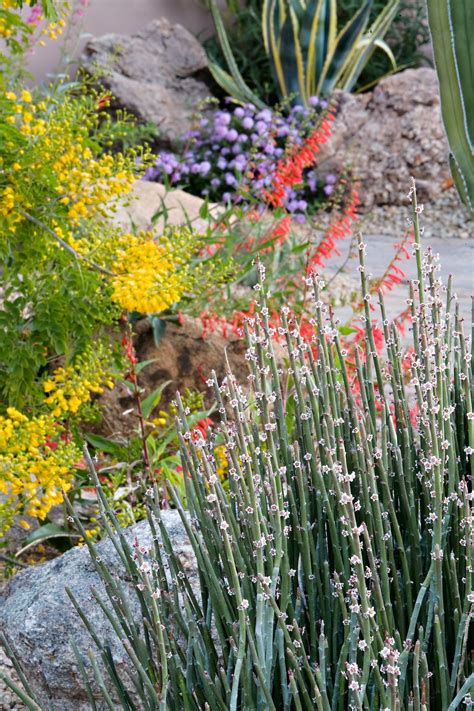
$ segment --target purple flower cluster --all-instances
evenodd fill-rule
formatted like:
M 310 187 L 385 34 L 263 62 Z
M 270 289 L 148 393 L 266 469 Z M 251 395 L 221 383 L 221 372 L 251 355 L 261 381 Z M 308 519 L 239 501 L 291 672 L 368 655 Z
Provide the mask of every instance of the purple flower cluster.
M 279 161 L 289 146 L 301 145 L 308 133 L 313 129 L 321 110 L 326 107 L 326 103 L 314 97 L 309 108 L 293 106 L 286 117 L 267 108 L 259 111 L 252 103 L 227 110 L 218 110 L 200 120 L 198 127 L 183 138 L 181 152 L 162 151 L 157 157 L 155 165 L 147 169 L 144 179 L 154 181 L 164 182 L 184 188 L 203 197 L 207 196 L 214 201 L 232 201 L 247 204 L 260 199 L 264 190 L 271 185 Z M 285 206 L 297 221 L 304 222 L 306 213 L 310 213 L 321 206 L 333 191 L 337 178 L 332 174 L 320 179 L 314 167 L 306 171 L 304 184 L 287 190 Z

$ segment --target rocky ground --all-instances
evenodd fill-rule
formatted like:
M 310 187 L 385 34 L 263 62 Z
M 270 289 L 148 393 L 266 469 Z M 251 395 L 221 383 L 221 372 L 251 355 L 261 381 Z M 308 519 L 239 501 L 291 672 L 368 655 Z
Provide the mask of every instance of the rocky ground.
M 0 711 L 22 711 L 27 708 L 6 685 L 4 681 L 0 678 Z M 12 662 L 7 658 L 1 646 L 0 647 L 0 670 L 6 674 L 17 684 L 21 686 L 19 681 L 18 676 L 13 668 Z
M 451 187 L 433 202 L 425 203 L 421 219 L 424 229 L 423 238 L 427 245 L 431 238 L 450 240 L 455 239 L 465 240 L 474 239 L 474 221 L 470 220 L 466 209 L 460 203 L 455 189 Z M 392 236 L 401 236 L 406 228 L 408 218 L 410 214 L 410 208 L 407 200 L 406 207 L 388 205 L 375 207 L 361 219 L 360 225 L 363 232 L 368 235 L 377 234 Z

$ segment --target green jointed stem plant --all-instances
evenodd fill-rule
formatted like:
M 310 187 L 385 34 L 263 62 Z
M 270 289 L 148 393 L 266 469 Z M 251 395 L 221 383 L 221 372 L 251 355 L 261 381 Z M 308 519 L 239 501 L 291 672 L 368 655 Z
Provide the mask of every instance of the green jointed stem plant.
M 106 640 L 100 639 L 71 593 L 72 600 L 94 640 L 102 666 L 93 657 L 93 666 L 77 651 L 79 665 L 96 683 L 86 682 L 90 693 L 105 697 L 109 708 L 135 709 L 337 711 L 348 709 L 404 711 L 453 711 L 463 704 L 472 709 L 474 666 L 468 644 L 474 601 L 472 574 L 474 560 L 472 487 L 474 439 L 471 359 L 450 280 L 445 288 L 439 279 L 439 263 L 430 250 L 422 255 L 416 194 L 412 192 L 418 279 L 411 284 L 413 352 L 408 356 L 408 376 L 397 327 L 387 321 L 382 295 L 379 299 L 387 357 L 383 362 L 374 341 L 364 243 L 358 244 L 366 334 L 353 354 L 344 350 L 334 316 L 324 304 L 320 277 L 307 278 L 314 302 L 314 341 L 306 342 L 284 308 L 279 326 L 270 325 L 264 294 L 264 274 L 260 268 L 260 310 L 247 329 L 250 382 L 243 388 L 229 372 L 223 384 L 211 379 L 222 424 L 218 436 L 206 440 L 191 431 L 181 407 L 178 423 L 189 513 L 185 511 L 175 491 L 171 492 L 196 557 L 198 581 L 189 576 L 176 554 L 151 491 L 149 521 L 155 543 L 152 550 L 129 544 L 105 498 L 90 458 L 89 465 L 100 496 L 104 521 L 130 580 L 134 581 L 142 620 L 133 615 L 121 581 L 112 577 L 91 543 L 86 541 L 95 565 L 106 585 L 108 601 L 94 595 L 123 643 L 129 670 L 125 677 L 118 674 Z M 217 476 L 215 448 L 223 439 L 229 462 L 228 491 Z M 286 350 L 286 361 L 274 354 L 275 337 Z
M 474 3 L 470 0 L 427 0 L 428 16 L 433 46 L 435 61 L 440 87 L 442 115 L 450 147 L 450 165 L 454 181 L 461 199 L 474 214 L 474 43 L 472 39 L 474 28 Z

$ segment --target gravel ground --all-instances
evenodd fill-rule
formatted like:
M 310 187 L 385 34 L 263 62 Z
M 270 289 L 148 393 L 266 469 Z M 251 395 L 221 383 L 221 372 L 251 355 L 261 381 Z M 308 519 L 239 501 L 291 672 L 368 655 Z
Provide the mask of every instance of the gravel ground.
M 470 220 L 466 208 L 460 203 L 455 189 L 450 189 L 444 193 L 436 203 L 426 204 L 419 220 L 424 228 L 424 239 L 428 240 L 433 237 L 437 238 L 458 239 L 474 238 L 474 222 Z M 408 199 L 406 207 L 394 206 L 381 206 L 362 216 L 360 220 L 360 229 L 365 234 L 402 235 L 412 214 Z
M 5 684 L 1 678 L 0 681 L 0 711 L 25 711 L 27 708 Z M 19 680 L 10 660 L 6 656 L 1 645 L 0 648 L 0 670 L 11 678 L 16 683 L 20 685 Z

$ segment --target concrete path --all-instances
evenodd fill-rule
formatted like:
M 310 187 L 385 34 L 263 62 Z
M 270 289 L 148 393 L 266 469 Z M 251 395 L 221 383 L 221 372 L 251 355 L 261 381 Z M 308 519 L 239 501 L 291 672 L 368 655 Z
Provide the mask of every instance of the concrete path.
M 469 330 L 471 323 L 471 302 L 474 295 L 474 236 L 468 239 L 451 239 L 433 238 L 425 241 L 425 247 L 431 246 L 434 252 L 440 254 L 441 266 L 441 276 L 446 284 L 449 273 L 453 275 L 454 292 L 457 294 L 465 320 Z M 400 240 L 392 236 L 374 235 L 364 236 L 364 241 L 367 245 L 366 260 L 368 272 L 374 277 L 381 276 L 393 257 L 395 244 Z M 399 266 L 407 273 L 407 279 L 386 296 L 386 304 L 389 317 L 397 315 L 405 306 L 405 300 L 408 296 L 408 281 L 416 277 L 416 267 L 415 258 L 408 261 L 404 260 Z M 343 263 L 346 251 L 341 258 L 331 259 L 327 266 L 327 273 L 333 273 Z M 346 274 L 357 279 L 357 263 L 355 259 L 347 265 Z M 340 315 L 345 315 L 345 308 Z M 350 314 L 349 308 L 346 315 Z

